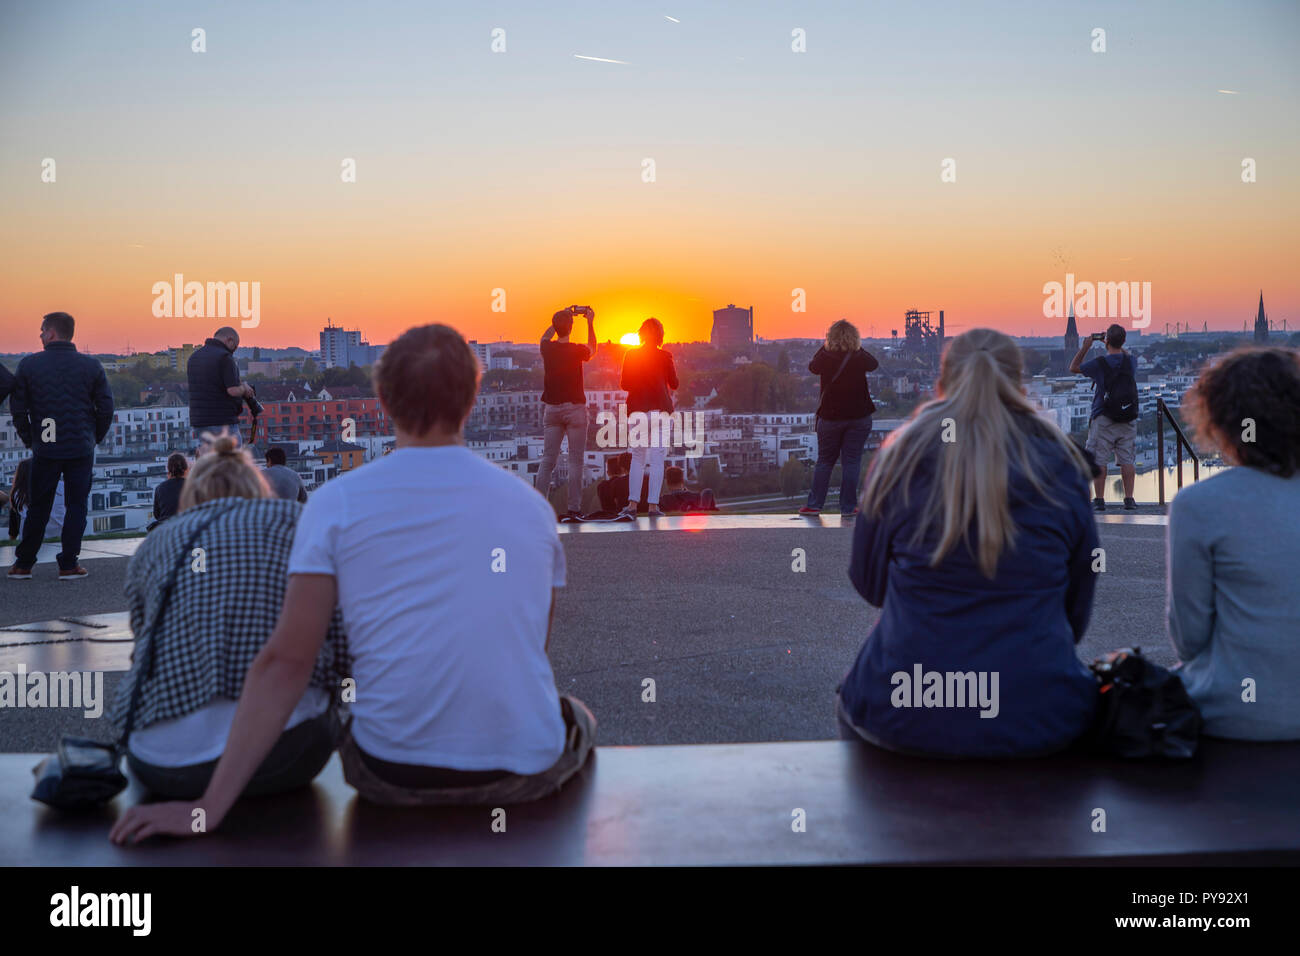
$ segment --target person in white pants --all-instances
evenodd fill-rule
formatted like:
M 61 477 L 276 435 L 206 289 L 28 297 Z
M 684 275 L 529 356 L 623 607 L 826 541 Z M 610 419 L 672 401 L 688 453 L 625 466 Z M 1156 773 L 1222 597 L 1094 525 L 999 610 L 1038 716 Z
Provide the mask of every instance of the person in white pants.
M 649 485 L 647 499 L 650 517 L 660 517 L 659 499 L 664 477 L 664 461 L 670 436 L 664 434 L 659 419 L 673 412 L 671 393 L 679 385 L 671 354 L 663 350 L 664 333 L 663 324 L 651 316 L 639 328 L 641 345 L 626 352 L 622 368 L 620 386 L 628 393 L 626 402 L 629 421 L 629 448 L 632 458 L 629 474 L 629 501 L 617 520 L 635 520 L 643 476 L 649 468 Z M 631 418 L 635 413 L 644 413 L 649 419 L 646 440 L 633 440 Z

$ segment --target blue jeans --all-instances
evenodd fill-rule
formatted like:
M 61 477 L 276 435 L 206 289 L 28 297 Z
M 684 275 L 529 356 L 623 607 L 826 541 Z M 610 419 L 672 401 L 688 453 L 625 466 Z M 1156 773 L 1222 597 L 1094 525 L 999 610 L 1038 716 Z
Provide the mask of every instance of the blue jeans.
M 812 486 L 806 506 L 821 511 L 827 495 L 831 474 L 837 460 L 841 460 L 842 470 L 840 505 L 841 514 L 848 515 L 857 507 L 858 481 L 864 447 L 872 429 L 872 418 L 868 416 L 860 419 L 848 420 L 832 420 L 818 419 L 816 428 L 818 439 L 818 457 L 814 471 Z

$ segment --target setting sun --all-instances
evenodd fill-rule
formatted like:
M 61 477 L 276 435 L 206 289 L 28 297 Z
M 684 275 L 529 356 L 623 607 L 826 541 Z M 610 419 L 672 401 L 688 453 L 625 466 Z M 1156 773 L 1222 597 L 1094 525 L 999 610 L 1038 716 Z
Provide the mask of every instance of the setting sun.
M 627 346 L 637 347 L 641 344 L 638 333 L 631 332 L 623 335 L 620 340 L 620 344 Z

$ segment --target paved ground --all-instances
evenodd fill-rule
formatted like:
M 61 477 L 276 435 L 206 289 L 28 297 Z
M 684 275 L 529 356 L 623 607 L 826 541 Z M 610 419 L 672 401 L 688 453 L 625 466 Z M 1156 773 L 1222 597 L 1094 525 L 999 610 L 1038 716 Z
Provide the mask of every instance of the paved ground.
M 589 527 L 564 536 L 569 584 L 558 600 L 551 654 L 559 688 L 586 700 L 599 719 L 601 744 L 621 745 L 824 739 L 837 735 L 831 708 L 834 689 L 878 614 L 857 596 L 846 579 L 850 534 L 834 517 L 822 526 L 783 518 L 666 519 L 655 533 L 627 526 Z M 1100 581 L 1091 626 L 1079 653 L 1087 659 L 1116 646 L 1138 644 L 1158 662 L 1174 659 L 1164 632 L 1164 519 L 1145 515 L 1125 523 L 1101 523 L 1100 531 L 1108 568 Z M 58 582 L 47 565 L 29 582 L 0 582 L 0 626 L 123 610 L 122 585 L 127 558 L 104 557 L 85 563 L 91 576 L 75 583 Z M 51 750 L 62 732 L 104 737 L 110 733 L 105 721 L 82 720 L 78 712 L 0 709 L 0 752 Z M 807 572 L 791 572 L 791 550 L 806 549 Z M 656 703 L 641 702 L 643 678 L 656 681 Z M 0 631 L 0 644 L 45 636 Z M 111 694 L 121 672 L 105 674 L 105 690 Z

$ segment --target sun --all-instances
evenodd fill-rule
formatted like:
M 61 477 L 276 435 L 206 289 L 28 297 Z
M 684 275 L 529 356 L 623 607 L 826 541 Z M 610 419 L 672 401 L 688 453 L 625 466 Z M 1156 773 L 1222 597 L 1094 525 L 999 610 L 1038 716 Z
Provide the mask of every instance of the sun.
M 620 340 L 620 344 L 627 346 L 637 347 L 641 344 L 638 333 L 630 332 L 623 335 Z

